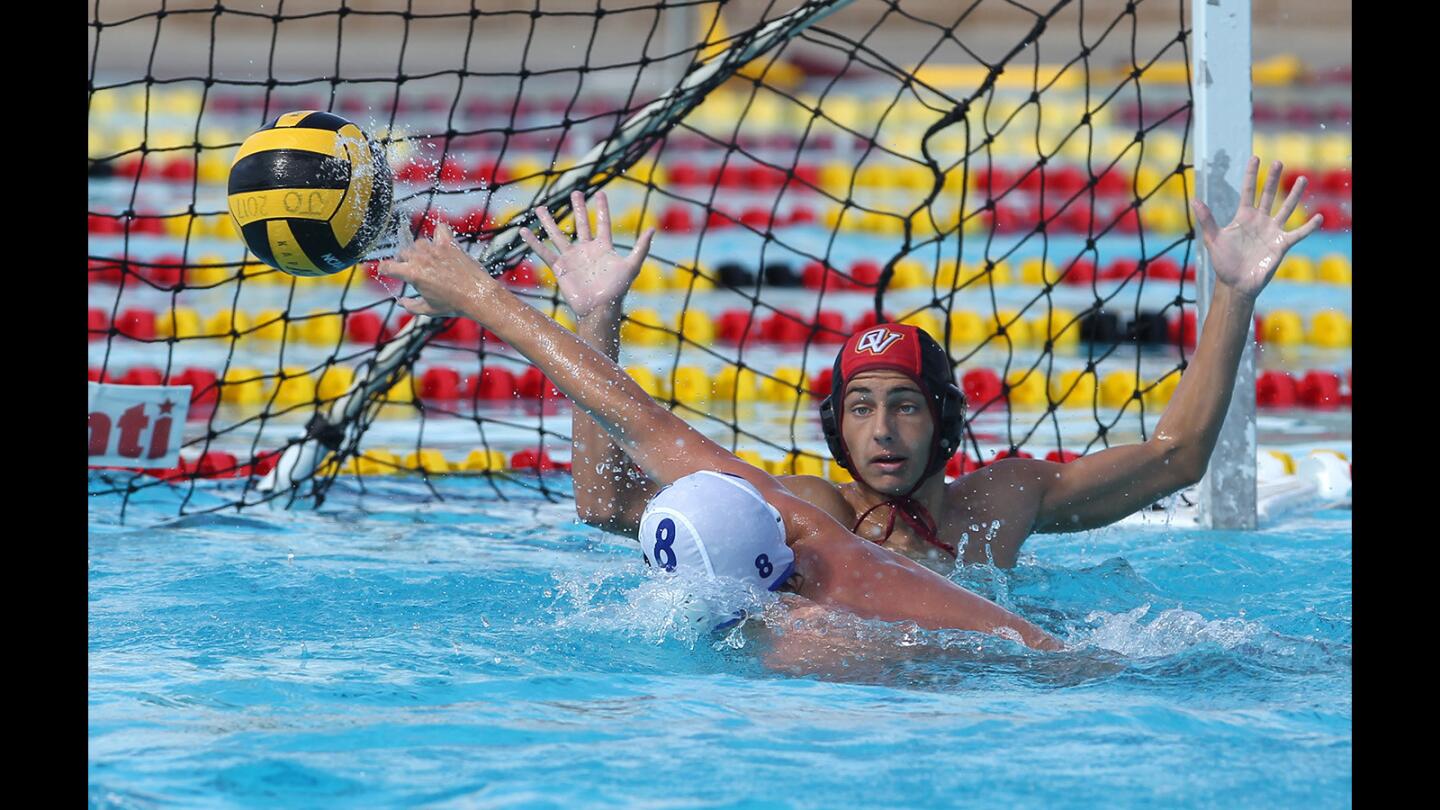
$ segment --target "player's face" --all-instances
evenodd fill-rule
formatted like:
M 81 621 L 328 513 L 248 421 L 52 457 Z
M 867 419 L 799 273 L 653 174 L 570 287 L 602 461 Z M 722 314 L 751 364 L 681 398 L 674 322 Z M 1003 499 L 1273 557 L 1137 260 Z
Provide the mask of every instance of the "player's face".
M 877 491 L 889 495 L 904 494 L 920 480 L 927 464 L 935 428 L 927 402 L 919 386 L 903 374 L 887 371 L 858 373 L 847 385 L 843 402 L 842 433 L 858 478 Z

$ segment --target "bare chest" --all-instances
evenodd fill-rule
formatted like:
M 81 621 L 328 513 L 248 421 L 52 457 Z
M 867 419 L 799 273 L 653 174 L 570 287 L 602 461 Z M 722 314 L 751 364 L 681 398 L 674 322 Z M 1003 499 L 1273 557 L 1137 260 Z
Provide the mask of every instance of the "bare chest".
M 950 504 L 933 516 L 938 523 L 937 539 L 956 550 L 955 557 L 931 543 L 915 528 L 899 517 L 891 521 L 892 506 L 882 506 L 869 513 L 856 531 L 858 535 L 918 561 L 935 570 L 947 571 L 957 562 L 965 564 L 989 564 L 1009 567 L 1015 564 L 1019 548 L 1029 533 L 1023 522 L 1010 515 L 998 504 L 988 507 L 959 502 Z M 847 491 L 846 500 L 849 507 L 848 526 L 854 526 L 856 518 L 870 507 Z

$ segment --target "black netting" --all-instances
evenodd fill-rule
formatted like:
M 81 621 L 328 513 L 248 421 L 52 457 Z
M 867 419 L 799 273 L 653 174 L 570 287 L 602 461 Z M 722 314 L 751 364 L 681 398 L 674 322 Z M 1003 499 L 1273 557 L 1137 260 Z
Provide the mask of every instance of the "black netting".
M 1062 457 L 1144 437 L 1178 379 L 1194 337 L 1187 9 L 1182 2 L 1064 3 L 1032 11 L 1012 3 L 537 3 L 385 2 L 239 6 L 95 1 L 91 10 L 90 379 L 195 386 L 181 466 L 170 470 L 92 474 L 91 492 L 201 486 L 207 478 L 239 478 L 223 490 L 231 506 L 320 491 L 335 477 L 397 472 L 510 477 L 547 494 L 568 494 L 569 410 L 535 368 L 470 322 L 411 324 L 369 262 L 323 279 L 295 278 L 260 264 L 245 249 L 225 209 L 225 175 L 240 140 L 285 111 L 326 109 L 351 119 L 387 147 L 404 231 L 424 234 L 442 218 L 536 307 L 569 321 L 547 274 L 514 235 L 537 203 L 567 216 L 570 190 L 607 190 L 622 251 L 650 224 L 662 229 L 627 305 L 622 361 L 652 394 L 724 444 L 776 470 L 833 474 L 815 416 L 836 348 L 854 328 L 888 319 L 921 325 L 949 349 L 973 417 L 952 474 L 1010 452 Z M 300 490 L 259 487 L 282 451 L 317 446 L 319 465 Z

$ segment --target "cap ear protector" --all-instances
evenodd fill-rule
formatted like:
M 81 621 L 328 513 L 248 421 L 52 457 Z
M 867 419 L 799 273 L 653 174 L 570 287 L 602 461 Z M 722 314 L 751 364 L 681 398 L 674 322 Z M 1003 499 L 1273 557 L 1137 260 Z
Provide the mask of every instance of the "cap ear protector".
M 841 426 L 845 388 L 849 379 L 862 371 L 873 369 L 893 370 L 907 375 L 919 384 L 927 398 L 935 425 L 935 438 L 922 480 L 942 470 L 961 445 L 966 406 L 965 396 L 953 379 L 948 357 L 933 337 L 919 328 L 904 324 L 888 324 L 853 335 L 837 354 L 832 373 L 832 391 L 820 404 L 821 428 L 833 458 L 854 475 L 855 469 L 844 442 Z M 907 355 L 899 351 L 892 357 L 885 357 L 892 345 L 906 337 L 913 339 L 916 347 Z M 850 373 L 847 377 L 844 371 L 848 366 Z

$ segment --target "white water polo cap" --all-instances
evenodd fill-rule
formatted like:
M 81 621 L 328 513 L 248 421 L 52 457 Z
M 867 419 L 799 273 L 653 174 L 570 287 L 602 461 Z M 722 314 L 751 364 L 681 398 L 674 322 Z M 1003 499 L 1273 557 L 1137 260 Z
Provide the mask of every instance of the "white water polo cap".
M 736 475 L 706 471 L 685 475 L 653 496 L 640 520 L 639 539 L 646 558 L 652 566 L 685 576 L 712 580 L 727 578 L 750 584 L 771 592 L 782 586 L 794 571 L 794 554 L 785 541 L 786 533 L 783 519 L 751 483 Z

